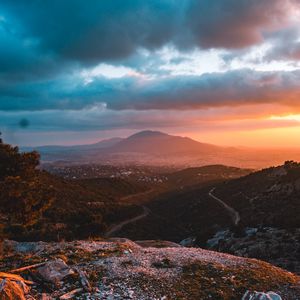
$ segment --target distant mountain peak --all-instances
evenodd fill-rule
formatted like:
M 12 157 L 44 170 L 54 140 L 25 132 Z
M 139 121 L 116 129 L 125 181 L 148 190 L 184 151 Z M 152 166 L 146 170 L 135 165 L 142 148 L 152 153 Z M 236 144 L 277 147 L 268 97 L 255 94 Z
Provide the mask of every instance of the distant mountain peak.
M 135 133 L 127 138 L 130 139 L 141 138 L 154 137 L 158 137 L 169 136 L 168 134 L 158 131 L 146 130 Z

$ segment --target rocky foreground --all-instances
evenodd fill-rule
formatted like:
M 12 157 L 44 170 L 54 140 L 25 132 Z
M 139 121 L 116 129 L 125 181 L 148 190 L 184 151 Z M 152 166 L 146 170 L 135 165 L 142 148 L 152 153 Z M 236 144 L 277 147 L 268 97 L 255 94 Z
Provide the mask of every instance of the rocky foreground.
M 151 299 L 223 299 L 300 299 L 300 278 L 289 272 L 258 260 L 243 258 L 195 248 L 185 248 L 173 243 L 149 241 L 145 242 L 134 242 L 124 239 L 113 239 L 100 241 L 81 241 L 52 243 L 38 242 L 32 243 L 4 241 L 4 256 L 0 263 L 0 300 L 44 299 Z
M 208 249 L 239 256 L 255 258 L 270 262 L 271 264 L 288 270 L 299 275 L 300 273 L 300 228 L 289 229 L 285 229 L 270 227 L 253 227 L 251 228 L 246 228 L 242 234 L 237 235 L 228 229 L 217 232 L 214 237 L 207 241 L 207 247 Z

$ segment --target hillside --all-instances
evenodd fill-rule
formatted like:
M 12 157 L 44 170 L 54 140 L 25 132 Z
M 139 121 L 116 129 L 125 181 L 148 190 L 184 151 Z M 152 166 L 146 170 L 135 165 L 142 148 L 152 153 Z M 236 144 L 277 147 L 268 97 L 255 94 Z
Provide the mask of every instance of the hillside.
M 231 179 L 241 177 L 247 175 L 254 170 L 248 169 L 244 169 L 233 167 L 221 165 L 209 165 L 207 166 L 196 167 L 183 169 L 178 171 L 172 172 L 166 175 L 169 183 L 179 188 L 195 186 L 199 187 L 201 184 L 206 183 Z
M 41 187 L 49 186 L 47 193 L 51 193 L 51 202 L 43 201 L 43 194 L 39 195 L 40 202 L 25 213 L 25 218 L 21 208 L 15 207 L 15 213 L 7 210 L 3 206 L 1 209 L 1 215 L 5 221 L 4 235 L 10 238 L 21 240 L 52 240 L 69 239 L 86 238 L 94 236 L 101 236 L 111 224 L 118 222 L 135 215 L 139 213 L 140 207 L 119 202 L 120 198 L 143 190 L 142 186 L 137 186 L 119 179 L 72 181 L 64 180 L 46 173 L 42 173 L 39 178 Z
M 118 178 L 76 180 L 67 180 L 37 169 L 39 158 L 36 152 L 20 153 L 18 148 L 5 144 L 0 139 L 0 216 L 1 220 L 0 237 L 4 237 L 22 240 L 53 240 L 83 238 L 102 235 L 110 225 L 138 214 L 141 210 L 139 206 L 123 203 L 120 198 L 145 191 L 146 186 Z
M 226 183 L 218 185 L 213 193 L 225 201 L 229 205 L 239 212 L 240 218 L 239 227 L 232 231 L 227 229 L 219 231 L 207 243 L 208 248 L 237 255 L 257 258 L 265 260 L 299 274 L 300 270 L 300 197 L 300 164 L 292 161 L 288 161 L 283 165 L 266 169 Z
M 300 298 L 299 277 L 269 264 L 257 260 L 241 258 L 200 249 L 186 248 L 166 243 L 169 248 L 157 248 L 154 241 L 151 248 L 144 248 L 135 243 L 125 239 L 108 241 L 78 241 L 65 243 L 18 243 L 6 241 L 4 245 L 6 255 L 0 264 L 0 270 L 5 272 L 38 263 L 40 264 L 24 270 L 15 270 L 13 273 L 22 275 L 13 280 L 20 282 L 35 279 L 30 289 L 25 289 L 27 296 L 31 295 L 36 299 L 40 299 L 42 295 L 51 299 L 66 299 L 73 294 L 76 299 L 132 299 L 136 300 L 157 299 L 173 300 L 180 299 L 189 299 L 240 300 L 246 294 L 250 297 L 254 291 L 261 292 L 261 296 L 268 291 L 277 299 L 281 295 L 284 300 L 294 300 Z M 14 285 L 6 283 L 7 288 L 13 290 Z M 1 273 L 2 278 L 10 275 Z M 18 289 L 19 294 L 23 293 L 22 289 Z M 162 247 L 162 241 L 157 247 Z
M 146 206 L 151 210 L 147 217 L 135 224 L 128 225 L 118 233 L 119 236 L 128 237 L 132 239 L 161 239 L 179 242 L 189 236 L 197 236 L 199 241 L 205 241 L 215 232 L 216 228 L 223 228 L 231 225 L 231 221 L 227 214 L 221 206 L 212 201 L 208 195 L 211 186 L 236 178 L 249 174 L 251 170 L 237 168 L 218 165 L 190 168 L 164 174 L 163 186 L 166 188 L 159 194 L 155 195 L 147 201 Z
M 283 165 L 266 169 L 235 180 L 233 180 L 224 184 L 218 185 L 214 193 L 233 207 L 240 212 L 242 221 L 241 226 L 254 226 L 258 225 L 282 227 L 283 228 L 293 228 L 300 227 L 300 203 L 299 199 L 300 191 L 300 164 L 292 161 L 288 161 Z
M 228 172 L 226 178 L 204 176 L 213 180 L 201 181 L 195 177 L 184 176 L 180 178 L 179 174 L 201 174 L 200 170 L 190 169 L 169 174 L 170 178 L 174 177 L 179 189 L 159 195 L 146 205 L 151 211 L 146 218 L 122 228 L 118 235 L 135 239 L 164 239 L 179 242 L 188 238 L 187 243 L 219 251 L 247 257 L 259 258 L 300 274 L 300 223 L 299 219 L 300 211 L 299 193 L 300 171 L 300 164 L 293 162 L 286 162 L 285 165 L 266 169 L 233 179 Z M 184 182 L 183 178 L 188 178 L 196 184 L 180 189 L 180 184 Z M 202 168 L 202 174 L 207 174 L 209 169 L 216 171 L 216 167 L 211 166 Z M 231 168 L 218 167 L 220 174 L 226 174 Z M 238 215 L 237 225 L 233 222 L 232 210 Z M 224 204 L 231 209 L 225 208 Z M 240 175 L 245 171 L 241 170 Z

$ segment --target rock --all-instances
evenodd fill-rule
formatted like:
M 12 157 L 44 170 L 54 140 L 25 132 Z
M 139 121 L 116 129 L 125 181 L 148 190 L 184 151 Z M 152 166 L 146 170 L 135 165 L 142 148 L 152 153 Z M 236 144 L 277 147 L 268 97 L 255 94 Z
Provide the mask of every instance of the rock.
M 247 227 L 245 230 L 245 234 L 248 236 L 255 236 L 258 230 L 257 228 L 253 228 Z
M 220 230 L 222 231 L 218 231 L 212 238 L 207 240 L 207 245 L 208 249 L 212 249 L 218 246 L 218 245 L 221 240 L 228 239 L 233 237 L 233 233 L 228 230 Z
M 247 291 L 242 298 L 242 300 L 282 300 L 281 296 L 271 291 L 266 293 L 262 292 L 253 292 Z
M 28 292 L 27 287 L 25 289 L 25 284 L 21 282 L 13 281 L 7 279 L 3 279 L 0 283 L 0 299 L 3 300 L 25 300 L 24 290 Z
M 66 277 L 75 273 L 62 259 L 58 259 L 56 260 L 47 262 L 45 265 L 37 269 L 38 275 L 44 279 L 46 281 L 53 283 L 60 281 Z
M 182 246 L 178 244 L 173 242 L 160 240 L 142 240 L 140 241 L 135 241 L 135 243 L 144 248 L 154 247 L 155 248 L 177 248 Z
M 196 239 L 196 237 L 189 237 L 185 239 L 180 242 L 179 244 L 184 247 L 193 247 L 195 243 Z

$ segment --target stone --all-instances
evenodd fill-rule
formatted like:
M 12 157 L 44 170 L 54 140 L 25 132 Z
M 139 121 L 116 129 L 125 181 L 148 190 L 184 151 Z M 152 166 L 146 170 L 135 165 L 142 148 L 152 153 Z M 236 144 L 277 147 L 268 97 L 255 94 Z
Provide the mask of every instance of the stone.
M 254 291 L 254 292 L 247 291 L 242 298 L 242 300 L 282 300 L 281 296 L 279 295 L 274 292 L 270 291 L 266 293 L 262 292 L 258 292 Z
M 52 283 L 56 283 L 60 281 L 66 277 L 75 273 L 62 259 L 58 259 L 56 260 L 47 262 L 45 265 L 37 269 L 38 275 L 44 279 L 44 280 Z
M 189 237 L 185 239 L 180 242 L 179 244 L 184 247 L 193 247 L 195 243 L 196 239 L 196 237 Z

